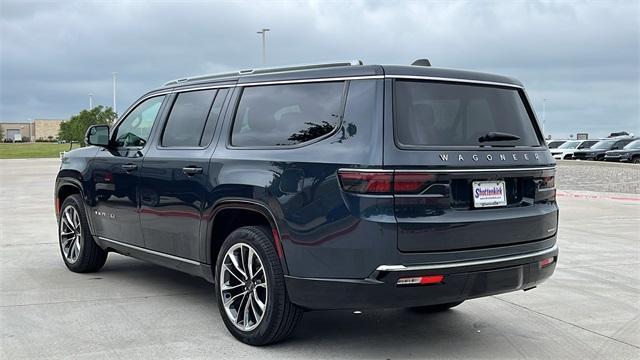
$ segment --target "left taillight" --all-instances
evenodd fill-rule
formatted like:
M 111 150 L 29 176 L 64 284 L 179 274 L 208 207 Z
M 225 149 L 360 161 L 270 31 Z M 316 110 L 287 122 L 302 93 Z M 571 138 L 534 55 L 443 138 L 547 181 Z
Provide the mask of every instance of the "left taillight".
M 362 171 L 340 170 L 338 174 L 343 191 L 364 194 L 416 194 L 421 192 L 429 185 L 434 182 L 435 175 L 429 173 L 415 172 L 408 172 L 378 171 L 372 172 Z

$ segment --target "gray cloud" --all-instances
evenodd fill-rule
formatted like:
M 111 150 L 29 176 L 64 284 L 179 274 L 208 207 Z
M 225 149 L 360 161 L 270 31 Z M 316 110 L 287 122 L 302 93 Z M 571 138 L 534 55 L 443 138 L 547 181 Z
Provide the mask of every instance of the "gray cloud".
M 586 131 L 598 137 L 615 130 L 630 130 L 640 135 L 640 20 L 640 7 L 637 2 L 602 1 L 598 2 L 433 2 L 415 1 L 293 2 L 287 1 L 249 2 L 16 2 L 3 0 L 0 4 L 0 121 L 25 120 L 29 118 L 66 118 L 87 106 L 88 93 L 95 93 L 95 103 L 111 105 L 111 71 L 118 71 L 118 109 L 122 111 L 142 93 L 170 79 L 197 74 L 261 66 L 260 38 L 255 32 L 264 26 L 273 29 L 268 35 L 268 64 L 274 65 L 344 59 L 361 59 L 368 63 L 408 64 L 416 58 L 429 57 L 435 66 L 461 68 L 503 74 L 519 78 L 526 86 L 540 116 L 543 98 L 552 99 L 547 104 L 546 131 L 559 137 Z

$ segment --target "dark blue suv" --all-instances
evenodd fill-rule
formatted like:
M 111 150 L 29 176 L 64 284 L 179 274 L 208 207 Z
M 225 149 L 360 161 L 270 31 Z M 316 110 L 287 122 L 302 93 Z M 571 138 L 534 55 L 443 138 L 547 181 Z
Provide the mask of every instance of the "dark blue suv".
M 290 334 L 305 310 L 410 307 L 430 311 L 446 310 L 468 299 L 535 287 L 554 272 L 558 251 L 556 240 L 558 218 L 554 182 L 555 166 L 521 82 L 507 77 L 423 66 L 363 65 L 359 62 L 245 71 L 175 80 L 140 97 L 111 128 L 99 124 L 88 129 L 86 141 L 91 146 L 69 152 L 64 156 L 55 187 L 55 208 L 59 225 L 60 248 L 65 265 L 74 272 L 95 272 L 103 266 L 110 250 L 203 277 L 215 284 L 220 314 L 230 332 L 239 340 L 256 346 L 276 342 Z

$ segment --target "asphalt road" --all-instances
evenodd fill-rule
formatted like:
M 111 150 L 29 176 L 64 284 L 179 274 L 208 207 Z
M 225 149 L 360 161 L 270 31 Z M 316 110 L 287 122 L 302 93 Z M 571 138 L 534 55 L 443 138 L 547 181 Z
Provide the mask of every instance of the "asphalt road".
M 215 306 L 212 286 L 201 279 L 111 253 L 103 271 L 93 274 L 75 274 L 67 271 L 60 258 L 52 202 L 52 186 L 58 163 L 54 159 L 38 160 L 0 160 L 0 358 L 117 359 L 151 358 L 158 359 L 194 358 L 225 359 L 312 359 L 345 358 L 378 359 L 435 358 L 467 359 L 472 358 L 497 359 L 535 358 L 550 359 L 640 359 L 640 199 L 637 195 L 572 192 L 566 189 L 558 198 L 561 208 L 559 265 L 554 276 L 537 289 L 469 301 L 449 312 L 429 315 L 402 310 L 366 311 L 360 315 L 345 311 L 307 313 L 290 341 L 266 348 L 253 348 L 235 341 L 226 331 Z

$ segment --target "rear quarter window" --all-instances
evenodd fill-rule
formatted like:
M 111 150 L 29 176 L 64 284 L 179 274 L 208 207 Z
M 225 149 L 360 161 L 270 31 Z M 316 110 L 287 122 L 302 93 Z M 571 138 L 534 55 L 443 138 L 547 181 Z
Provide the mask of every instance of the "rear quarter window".
M 254 86 L 244 88 L 235 113 L 231 137 L 231 145 L 238 147 L 272 147 L 297 145 L 317 139 L 333 132 L 340 123 L 343 109 L 344 82 L 322 82 L 317 83 L 293 84 Z
M 540 146 L 540 141 L 537 135 L 531 118 L 520 93 L 517 89 L 489 86 L 420 81 L 395 81 L 394 128 L 396 143 L 401 147 L 456 146 Z M 506 133 L 520 137 L 516 140 L 501 140 L 481 141 L 480 138 L 491 132 Z

